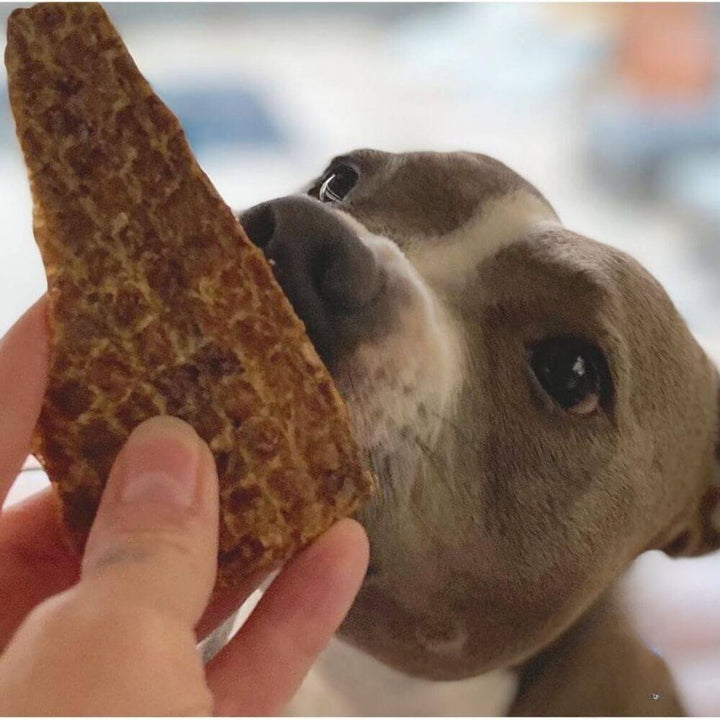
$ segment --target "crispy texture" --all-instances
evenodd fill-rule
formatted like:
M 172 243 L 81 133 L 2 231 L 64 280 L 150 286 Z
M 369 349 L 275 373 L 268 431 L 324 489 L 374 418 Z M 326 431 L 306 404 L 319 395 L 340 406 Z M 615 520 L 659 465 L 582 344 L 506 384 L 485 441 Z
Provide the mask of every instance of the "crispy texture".
M 143 78 L 102 8 L 95 4 L 41 4 L 10 16 L 6 57 L 11 105 L 29 173 L 34 205 L 34 231 L 48 277 L 50 357 L 49 383 L 32 448 L 60 492 L 66 524 L 81 545 L 87 536 L 111 465 L 131 430 L 145 418 L 167 413 L 188 421 L 212 449 L 219 473 L 221 498 L 219 578 L 224 585 L 275 567 L 341 517 L 351 514 L 371 491 L 372 481 L 361 465 L 344 404 L 260 251 L 253 246 L 194 159 L 179 124 Z

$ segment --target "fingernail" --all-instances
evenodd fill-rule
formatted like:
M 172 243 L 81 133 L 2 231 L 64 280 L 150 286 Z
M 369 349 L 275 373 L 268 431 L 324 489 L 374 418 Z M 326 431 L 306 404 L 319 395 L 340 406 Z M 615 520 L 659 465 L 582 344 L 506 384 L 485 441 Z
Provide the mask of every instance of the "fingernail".
M 160 504 L 186 509 L 192 505 L 195 495 L 200 454 L 199 438 L 191 427 L 182 421 L 169 417 L 157 417 L 143 423 L 133 431 L 123 451 L 125 456 L 120 493 L 121 502 L 127 504 Z

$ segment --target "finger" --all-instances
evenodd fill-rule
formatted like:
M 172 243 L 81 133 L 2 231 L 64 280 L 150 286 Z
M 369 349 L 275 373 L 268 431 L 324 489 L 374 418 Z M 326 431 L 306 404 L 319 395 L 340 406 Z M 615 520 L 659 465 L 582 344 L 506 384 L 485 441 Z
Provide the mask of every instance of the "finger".
M 72 586 L 78 581 L 80 573 L 80 557 L 67 541 L 61 519 L 59 504 L 53 490 L 48 488 L 4 510 L 0 527 L 0 607 L 4 608 L 0 620 L 0 649 L 4 645 L 27 614 L 42 601 Z M 238 587 L 216 590 L 196 628 L 198 639 L 204 639 L 243 604 L 265 577 L 264 573 L 247 579 Z
M 22 554 L 30 564 L 36 561 L 47 559 L 55 562 L 59 555 L 69 555 L 75 557 L 78 567 L 80 558 L 70 543 L 62 523 L 60 502 L 53 488 L 47 487 L 42 490 L 18 502 L 3 509 L 0 527 L 0 550 L 6 554 L 11 553 Z
M 4 647 L 26 615 L 42 601 L 70 587 L 78 581 L 80 569 L 80 559 L 65 540 L 57 500 L 49 488 L 3 511 L 0 526 L 0 616 L 0 648 Z
M 47 379 L 48 357 L 46 325 L 46 297 L 43 296 L 20 318 L 0 341 L 0 505 L 4 502 L 10 487 L 18 474 L 29 451 L 31 435 L 40 411 Z
M 52 487 L 46 489 L 4 510 L 0 527 L 0 607 L 4 608 L 0 621 L 0 648 L 4 644 L 22 619 L 41 601 L 70 587 L 78 581 L 80 573 L 80 557 L 67 541 L 60 514 L 59 504 Z M 264 579 L 264 573 L 244 582 L 238 587 L 218 590 L 213 595 L 196 628 L 197 637 L 202 640 L 239 608 Z
M 273 580 L 276 573 L 268 573 L 266 569 L 254 573 L 246 577 L 238 584 L 228 588 L 216 588 L 201 619 L 195 629 L 196 635 L 199 641 L 205 639 L 214 631 L 220 628 L 232 617 L 233 621 L 237 620 L 241 615 L 245 619 L 257 604 L 259 597 L 250 598 L 257 591 L 264 592 Z M 223 638 L 222 643 L 226 643 L 230 639 L 224 626 L 221 634 Z M 221 649 L 221 645 L 217 648 Z
M 175 418 L 157 417 L 143 423 L 134 430 L 113 466 L 88 542 L 83 560 L 81 591 L 100 593 L 110 601 L 131 606 L 143 606 L 176 618 L 193 629 L 207 604 L 216 576 L 218 524 L 218 485 L 214 461 L 208 448 L 189 425 Z
M 348 519 L 340 522 L 287 565 L 263 597 L 258 606 L 236 637 L 207 665 L 208 684 L 215 697 L 215 713 L 221 715 L 274 715 L 281 711 L 294 695 L 314 661 L 327 644 L 349 609 L 366 572 L 368 560 L 367 536 L 359 524 Z
M 259 588 L 267 575 L 266 570 L 245 579 L 237 587 L 217 589 L 213 594 L 202 617 L 196 627 L 196 635 L 202 640 L 220 625 L 231 615 L 238 610 L 254 591 Z

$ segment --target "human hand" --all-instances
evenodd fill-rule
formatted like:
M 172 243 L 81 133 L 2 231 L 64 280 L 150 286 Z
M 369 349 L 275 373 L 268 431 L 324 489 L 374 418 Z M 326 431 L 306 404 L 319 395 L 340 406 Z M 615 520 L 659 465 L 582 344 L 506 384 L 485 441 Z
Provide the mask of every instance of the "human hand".
M 0 714 L 69 715 L 277 714 L 291 698 L 314 661 L 347 612 L 366 570 L 368 549 L 364 532 L 356 522 L 343 520 L 287 564 L 236 637 L 204 668 L 195 645 L 254 590 L 253 584 L 210 597 L 216 570 L 218 499 L 216 471 L 209 450 L 188 425 L 171 418 L 155 418 L 137 427 L 115 462 L 82 562 L 64 543 L 53 496 L 46 491 L 2 512 L 0 525 Z M 47 365 L 43 300 L 30 309 L 0 342 L 0 493 L 3 500 L 25 457 L 44 393 Z

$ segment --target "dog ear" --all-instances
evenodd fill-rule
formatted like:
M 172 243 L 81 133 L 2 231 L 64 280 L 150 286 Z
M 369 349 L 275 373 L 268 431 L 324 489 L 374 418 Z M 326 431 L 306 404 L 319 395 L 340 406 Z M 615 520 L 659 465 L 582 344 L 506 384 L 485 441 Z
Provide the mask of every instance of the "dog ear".
M 709 476 L 709 482 L 707 488 L 701 497 L 698 508 L 693 521 L 678 534 L 663 549 L 668 555 L 677 556 L 692 556 L 704 554 L 715 550 L 720 549 L 720 376 L 716 372 L 717 405 L 714 452 L 710 461 Z

